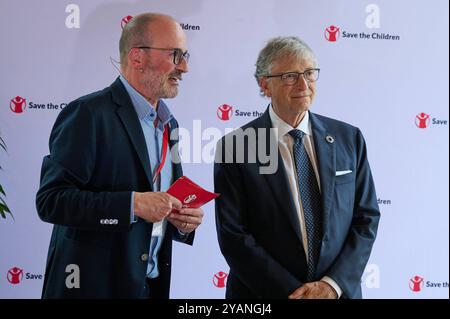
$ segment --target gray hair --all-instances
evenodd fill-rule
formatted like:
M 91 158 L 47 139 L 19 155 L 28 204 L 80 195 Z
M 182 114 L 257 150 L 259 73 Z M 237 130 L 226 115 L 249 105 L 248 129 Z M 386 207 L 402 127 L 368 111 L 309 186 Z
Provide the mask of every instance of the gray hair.
M 172 17 L 165 15 L 157 13 L 144 13 L 135 16 L 124 26 L 119 43 L 120 61 L 121 65 L 127 65 L 127 56 L 129 52 L 133 47 L 142 45 L 151 46 L 152 43 L 151 34 L 148 33 L 148 27 L 151 23 L 160 18 L 165 18 L 172 19 Z
M 278 37 L 270 39 L 264 48 L 260 52 L 256 64 L 255 78 L 259 86 L 259 82 L 262 77 L 270 74 L 274 62 L 282 58 L 289 57 L 295 57 L 313 62 L 315 67 L 317 66 L 317 60 L 311 48 L 303 41 L 297 37 L 293 36 L 289 37 Z

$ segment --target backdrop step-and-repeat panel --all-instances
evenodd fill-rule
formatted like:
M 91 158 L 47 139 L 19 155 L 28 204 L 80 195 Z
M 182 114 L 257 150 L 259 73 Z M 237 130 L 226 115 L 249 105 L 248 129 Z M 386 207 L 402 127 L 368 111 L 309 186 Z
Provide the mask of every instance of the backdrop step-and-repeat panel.
M 257 54 L 269 38 L 281 35 L 295 35 L 305 40 L 317 54 L 321 71 L 317 95 L 312 111 L 350 123 L 360 128 L 366 139 L 382 215 L 377 239 L 361 282 L 365 298 L 449 298 L 449 260 L 449 128 L 449 2 L 445 0 L 379 0 L 375 2 L 358 0 L 247 0 L 129 0 L 27 1 L 1 0 L 0 5 L 0 79 L 0 135 L 7 144 L 7 153 L 0 149 L 0 183 L 6 194 L 5 200 L 14 217 L 0 218 L 0 298 L 40 298 L 47 252 L 52 226 L 41 221 L 36 214 L 35 195 L 38 188 L 42 157 L 48 153 L 49 133 L 59 112 L 73 99 L 109 85 L 118 75 L 118 43 L 122 26 L 135 14 L 149 11 L 166 13 L 175 17 L 187 32 L 191 57 L 188 73 L 181 84 L 179 96 L 167 102 L 182 127 L 182 156 L 185 174 L 207 189 L 213 190 L 213 158 L 215 141 L 227 132 L 259 116 L 267 108 L 268 100 L 261 97 L 253 76 Z M 220 252 L 215 231 L 214 202 L 204 206 L 205 217 L 192 248 L 175 242 L 171 298 L 223 298 L 229 269 Z

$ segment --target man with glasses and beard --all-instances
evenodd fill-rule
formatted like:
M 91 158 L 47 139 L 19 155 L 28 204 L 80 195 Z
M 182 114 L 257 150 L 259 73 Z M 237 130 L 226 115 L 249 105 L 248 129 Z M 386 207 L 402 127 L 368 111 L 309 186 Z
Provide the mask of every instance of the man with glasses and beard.
M 49 249 L 42 298 L 168 298 L 171 272 L 172 239 L 192 245 L 195 229 L 202 223 L 203 213 L 201 209 L 182 209 L 181 202 L 166 192 L 172 183 L 183 174 L 176 146 L 178 141 L 169 137 L 179 125 L 162 99 L 175 98 L 183 74 L 187 72 L 189 55 L 186 45 L 186 36 L 179 24 L 170 17 L 162 14 L 146 13 L 135 16 L 124 26 L 119 45 L 120 52 L 121 74 L 111 86 L 73 101 L 59 114 L 50 136 L 50 154 L 43 159 L 40 187 L 36 197 L 37 210 L 41 220 L 54 224 Z M 73 276 L 79 276 L 67 285 L 67 265 L 75 265 Z

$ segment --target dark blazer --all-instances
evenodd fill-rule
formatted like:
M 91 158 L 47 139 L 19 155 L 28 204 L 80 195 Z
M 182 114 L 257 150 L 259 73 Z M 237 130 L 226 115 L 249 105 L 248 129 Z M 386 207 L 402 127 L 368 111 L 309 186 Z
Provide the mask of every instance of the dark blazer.
M 50 155 L 44 157 L 41 174 L 41 183 L 36 198 L 37 211 L 42 220 L 54 224 L 48 254 L 42 298 L 140 298 L 145 282 L 149 249 L 153 224 L 140 219 L 135 224 L 130 224 L 131 191 L 152 191 L 150 162 L 142 128 L 129 96 L 121 81 L 117 79 L 111 86 L 73 101 L 59 114 L 50 136 Z M 152 285 L 152 293 L 159 298 L 169 298 L 172 239 L 181 240 L 192 245 L 194 233 L 181 239 L 175 227 L 168 223 L 159 256 L 159 276 Z M 65 268 L 71 264 L 77 265 L 80 270 L 80 288 L 67 289 L 65 281 L 70 274 Z M 181 164 L 173 164 L 174 180 L 183 175 Z M 174 118 L 169 124 L 171 131 L 179 126 Z M 178 138 L 170 141 L 170 148 L 177 147 Z
M 251 163 L 248 155 L 264 143 L 260 143 L 261 131 L 266 133 L 272 125 L 268 110 L 262 116 L 247 124 L 242 129 L 256 129 L 256 145 L 245 144 L 244 162 L 224 163 L 225 154 L 236 158 L 236 142 L 231 145 L 225 137 L 218 144 L 214 169 L 215 191 L 222 194 L 216 200 L 216 221 L 219 244 L 222 252 L 230 268 L 226 294 L 226 298 L 285 298 L 306 281 L 306 258 L 302 242 L 298 217 L 277 143 L 278 168 L 274 174 L 260 174 L 261 162 Z M 361 298 L 360 281 L 375 239 L 380 215 L 373 181 L 367 158 L 365 142 L 359 129 L 345 123 L 318 115 L 310 113 L 311 122 L 320 178 L 323 219 L 323 236 L 315 280 L 319 280 L 325 275 L 330 277 L 343 289 L 343 297 L 352 298 Z M 353 170 L 350 174 L 336 176 L 336 171 Z M 230 133 L 236 135 L 243 133 Z

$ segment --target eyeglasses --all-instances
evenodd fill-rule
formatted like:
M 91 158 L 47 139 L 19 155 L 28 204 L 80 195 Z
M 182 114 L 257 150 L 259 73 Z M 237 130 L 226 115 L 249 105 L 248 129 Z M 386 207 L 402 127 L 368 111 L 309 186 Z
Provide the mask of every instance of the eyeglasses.
M 276 77 L 281 77 L 283 84 L 288 85 L 293 85 L 297 84 L 301 74 L 307 82 L 314 82 L 318 80 L 319 76 L 320 69 L 318 68 L 314 68 L 316 69 L 310 69 L 306 70 L 303 72 L 289 72 L 280 74 L 272 75 L 266 75 L 265 77 L 269 78 Z
M 175 65 L 179 65 L 183 59 L 188 63 L 190 56 L 191 55 L 187 52 L 189 51 L 183 52 L 181 49 L 177 48 L 170 49 L 166 48 L 160 48 L 144 46 L 140 46 L 135 48 L 142 49 L 151 49 L 165 51 L 172 51 L 171 55 L 173 55 L 173 62 Z

